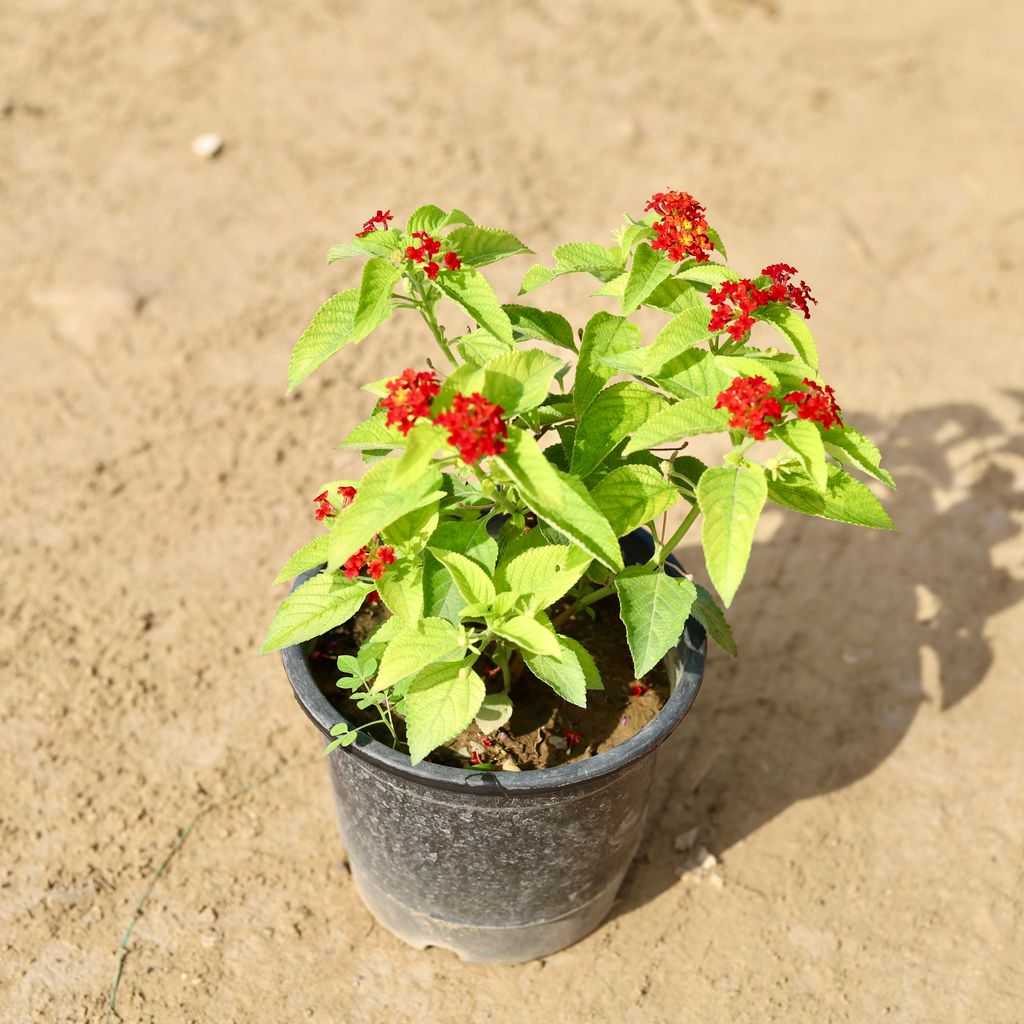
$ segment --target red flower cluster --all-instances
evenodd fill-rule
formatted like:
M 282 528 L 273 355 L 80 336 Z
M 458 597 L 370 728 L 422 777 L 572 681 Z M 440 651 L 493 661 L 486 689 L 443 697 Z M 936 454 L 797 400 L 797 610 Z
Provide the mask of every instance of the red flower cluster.
M 645 212 L 653 210 L 662 217 L 652 226 L 658 238 L 650 245 L 653 250 L 664 250 L 670 259 L 677 262 L 683 260 L 687 255 L 692 256 L 700 263 L 708 260 L 708 253 L 715 247 L 707 235 L 708 225 L 704 215 L 706 209 L 688 193 L 671 191 L 666 193 L 656 193 L 645 207 Z
M 390 211 L 382 211 L 378 209 L 374 215 L 364 223 L 362 230 L 356 234 L 356 237 L 362 238 L 375 230 L 377 225 L 386 229 L 388 222 L 394 219 Z
M 738 378 L 718 395 L 715 409 L 724 408 L 732 415 L 728 425 L 734 429 L 745 429 L 757 440 L 765 440 L 770 428 L 781 422 L 782 407 L 779 401 L 771 395 L 772 387 L 761 375 L 749 378 Z
M 806 319 L 810 318 L 808 302 L 817 304 L 817 300 L 812 296 L 808 285 L 802 279 L 797 286 L 791 283 L 791 278 L 798 273 L 795 267 L 784 264 L 774 264 L 762 269 L 762 274 L 770 278 L 771 284 L 768 290 L 769 298 L 773 301 L 784 302 L 792 308 L 800 309 Z
M 740 340 L 756 323 L 750 315 L 772 302 L 779 302 L 801 311 L 806 319 L 810 317 L 808 302 L 816 303 L 806 282 L 801 280 L 798 286 L 790 281 L 797 272 L 796 268 L 783 264 L 774 264 L 762 269 L 762 275 L 769 278 L 768 288 L 757 288 L 750 279 L 723 282 L 718 288 L 709 291 L 708 297 L 713 309 L 709 329 L 712 334 L 726 329 L 734 340 Z
M 842 427 L 841 410 L 835 399 L 834 389 L 827 385 L 823 387 L 805 377 L 802 382 L 808 390 L 792 392 L 784 396 L 786 402 L 796 405 L 799 418 L 818 422 L 827 430 L 837 423 Z
M 502 418 L 503 408 L 489 402 L 478 392 L 467 396 L 460 393 L 454 396 L 449 411 L 438 415 L 433 421 L 449 431 L 448 443 L 458 448 L 464 461 L 471 465 L 483 456 L 503 454 L 507 449 L 502 439 L 508 437 L 507 426 Z
M 377 546 L 374 556 L 370 558 L 370 547 L 364 546 L 347 560 L 343 567 L 346 577 L 352 579 L 358 576 L 364 567 L 374 580 L 378 580 L 384 575 L 385 569 L 396 561 L 393 547 L 387 546 Z
M 413 233 L 413 237 L 421 243 L 417 246 L 407 246 L 406 251 L 406 258 L 418 264 L 426 261 L 425 272 L 430 280 L 435 280 L 441 268 L 439 263 L 432 258 L 441 252 L 441 243 L 432 237 L 429 233 L 421 231 Z M 449 251 L 442 257 L 446 270 L 456 270 L 462 267 L 462 263 L 455 251 Z
M 380 404 L 387 412 L 386 425 L 396 427 L 403 435 L 407 435 L 418 419 L 429 416 L 433 398 L 438 394 L 440 387 L 436 374 L 431 371 L 417 372 L 410 368 L 404 371 L 399 377 L 387 382 L 386 387 L 389 393 Z
M 336 514 L 332 504 L 328 498 L 328 494 L 326 490 L 313 499 L 318 505 L 315 514 L 316 521 L 321 521 L 326 518 L 333 518 Z M 356 488 L 342 485 L 336 490 L 341 497 L 341 507 L 343 508 L 351 504 L 355 497 L 357 492 Z
M 343 485 L 338 487 L 337 492 L 342 498 L 342 506 L 343 508 L 351 504 L 354 500 L 357 493 L 357 488 L 350 486 Z

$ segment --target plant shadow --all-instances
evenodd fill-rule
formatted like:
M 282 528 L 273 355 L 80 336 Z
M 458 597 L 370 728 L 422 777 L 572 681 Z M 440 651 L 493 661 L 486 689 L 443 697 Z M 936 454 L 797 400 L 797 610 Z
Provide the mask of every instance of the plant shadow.
M 788 513 L 771 539 L 754 547 L 750 575 L 731 616 L 742 653 L 736 661 L 716 651 L 691 714 L 662 749 L 645 835 L 612 916 L 628 912 L 676 884 L 687 855 L 674 849 L 675 838 L 699 825 L 697 843 L 720 855 L 797 802 L 847 786 L 876 769 L 900 744 L 921 705 L 930 702 L 946 712 L 982 683 L 993 661 L 985 631 L 989 618 L 1020 601 L 1024 586 L 995 562 L 993 549 L 1021 531 L 1012 514 L 1024 508 L 1024 492 L 1019 487 L 1024 451 L 1024 429 L 1003 425 L 986 408 L 952 403 L 906 413 L 886 436 L 867 417 L 858 425 L 879 442 L 900 490 L 884 499 L 899 529 L 896 533 L 867 531 Z

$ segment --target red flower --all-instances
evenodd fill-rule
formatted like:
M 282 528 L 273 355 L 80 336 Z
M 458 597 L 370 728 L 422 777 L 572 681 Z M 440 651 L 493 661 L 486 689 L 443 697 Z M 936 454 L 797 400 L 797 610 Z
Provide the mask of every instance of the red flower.
M 432 371 L 417 372 L 410 368 L 404 371 L 399 377 L 387 382 L 386 387 L 389 393 L 381 402 L 381 407 L 387 410 L 386 425 L 396 427 L 403 435 L 407 435 L 418 419 L 429 416 L 432 401 L 440 389 L 438 378 Z
M 718 395 L 715 408 L 725 408 L 731 413 L 730 428 L 747 430 L 755 440 L 765 440 L 770 428 L 781 422 L 782 410 L 780 402 L 771 395 L 772 388 L 763 377 L 757 376 L 750 378 L 736 378 L 730 386 Z
M 647 692 L 648 687 L 638 681 L 636 681 L 630 685 L 629 689 L 631 695 L 636 697 L 641 696 Z
M 490 737 L 486 735 L 481 735 L 481 741 L 484 747 L 491 747 L 494 742 Z
M 431 256 L 436 255 L 441 250 L 441 243 L 435 239 L 427 232 L 420 231 L 413 233 L 412 237 L 420 240 L 422 244 L 422 249 L 426 255 Z
M 328 498 L 326 490 L 312 500 L 318 505 L 315 514 L 316 521 L 321 521 L 326 518 L 332 518 L 336 515 Z
M 475 751 L 471 751 L 471 763 L 475 765 L 482 764 L 480 756 L 478 752 L 474 750 Z
M 428 278 L 433 281 L 437 278 L 441 266 L 436 261 L 430 261 L 425 268 L 425 272 Z
M 447 270 L 456 270 L 461 268 L 462 263 L 457 254 L 453 251 L 448 251 L 444 257 L 444 263 Z
M 408 246 L 406 249 L 406 257 L 414 262 L 419 263 L 424 259 L 424 249 L 421 245 L 420 247 Z
M 488 402 L 481 394 L 475 393 L 468 396 L 460 393 L 454 396 L 450 410 L 435 417 L 434 423 L 449 430 L 448 443 L 459 449 L 462 459 L 470 466 L 483 456 L 500 454 L 508 450 L 502 439 L 508 437 L 507 426 L 501 417 L 504 411 L 501 407 Z
M 568 748 L 571 748 L 577 745 L 582 741 L 583 737 L 581 733 L 575 730 L 567 730 L 563 735 L 567 743 Z
M 386 570 L 387 566 L 394 564 L 395 560 L 395 556 L 393 547 L 387 546 L 380 546 L 377 550 L 374 558 L 370 559 L 367 565 L 367 570 L 370 576 L 375 580 L 379 580 L 383 575 Z
M 708 332 L 715 333 L 726 329 L 734 340 L 741 340 L 753 327 L 755 322 L 750 314 L 766 305 L 771 300 L 768 292 L 754 287 L 749 278 L 738 281 L 724 281 L 718 289 L 709 290 L 708 299 L 712 306 L 712 314 Z
M 358 551 L 347 559 L 343 566 L 344 573 L 348 579 L 353 579 L 359 575 L 366 562 L 368 552 L 368 548 L 364 546 Z
M 805 320 L 810 318 L 808 302 L 817 304 L 817 299 L 812 296 L 808 285 L 802 279 L 797 286 L 791 283 L 791 278 L 797 274 L 796 268 L 785 264 L 772 264 L 762 270 L 762 275 L 768 276 L 771 280 L 771 285 L 768 291 L 769 296 L 772 301 L 784 302 L 792 308 L 798 309 L 803 313 Z
M 355 487 L 342 485 L 338 487 L 337 492 L 342 498 L 342 508 L 347 507 L 356 498 L 357 490 Z
M 665 251 L 670 259 L 677 262 L 683 260 L 687 255 L 692 256 L 700 263 L 708 260 L 708 254 L 714 247 L 707 234 L 708 225 L 704 216 L 705 208 L 686 192 L 656 193 L 645 207 L 645 212 L 655 210 L 662 218 L 654 223 L 653 228 L 657 236 L 651 244 L 652 249 Z
M 366 596 L 365 603 L 369 604 L 374 605 L 378 604 L 380 600 L 379 594 L 376 590 L 369 592 Z
M 363 237 L 375 230 L 378 223 L 381 228 L 386 228 L 389 221 L 394 219 L 390 211 L 382 211 L 378 209 L 374 215 L 364 223 L 362 230 L 357 233 L 356 237 Z
M 783 397 L 785 401 L 796 405 L 799 418 L 819 422 L 827 430 L 837 423 L 842 427 L 841 410 L 836 401 L 834 389 L 827 385 L 823 387 L 810 379 L 804 378 L 803 383 L 808 390 L 791 392 Z

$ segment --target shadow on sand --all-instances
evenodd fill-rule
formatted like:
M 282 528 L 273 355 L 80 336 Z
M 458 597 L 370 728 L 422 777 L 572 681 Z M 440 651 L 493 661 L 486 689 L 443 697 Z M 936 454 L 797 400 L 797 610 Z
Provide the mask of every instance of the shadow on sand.
M 963 404 L 939 406 L 907 413 L 887 437 L 866 418 L 860 428 L 879 441 L 900 491 L 884 499 L 900 532 L 873 532 L 786 513 L 771 541 L 757 546 L 732 619 L 742 653 L 736 662 L 716 651 L 692 713 L 662 749 L 646 834 L 614 913 L 628 912 L 676 883 L 682 856 L 673 851 L 673 838 L 694 825 L 701 825 L 699 842 L 719 855 L 800 800 L 842 788 L 870 773 L 900 744 L 921 704 L 932 702 L 945 712 L 982 683 L 993 659 L 985 628 L 989 618 L 1019 601 L 1024 586 L 994 563 L 993 549 L 1019 532 L 1012 513 L 1024 508 L 1024 493 L 1013 485 L 1024 457 L 1024 433 L 1018 424 L 1008 429 L 983 408 Z

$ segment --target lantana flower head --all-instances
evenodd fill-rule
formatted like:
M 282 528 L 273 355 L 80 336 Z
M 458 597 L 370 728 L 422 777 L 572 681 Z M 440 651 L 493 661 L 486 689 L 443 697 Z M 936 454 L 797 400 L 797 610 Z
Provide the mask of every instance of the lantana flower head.
M 504 411 L 501 407 L 490 402 L 479 393 L 467 395 L 459 393 L 454 396 L 449 410 L 436 416 L 433 422 L 449 431 L 448 443 L 458 448 L 463 461 L 471 465 L 484 456 L 503 454 L 507 449 L 504 440 L 508 437 L 507 426 L 502 418 Z
M 341 503 L 343 508 L 351 504 L 357 495 L 357 490 L 354 486 L 343 485 L 338 487 L 337 492 L 343 501 Z
M 379 580 L 383 575 L 386 570 L 387 566 L 394 564 L 395 560 L 394 548 L 390 546 L 379 546 L 373 558 L 369 559 L 367 563 L 367 570 L 370 576 L 375 580 Z
M 768 291 L 756 288 L 748 278 L 737 281 L 725 281 L 716 289 L 711 289 L 708 293 L 708 299 L 712 306 L 712 314 L 708 329 L 712 334 L 726 329 L 733 340 L 739 340 L 754 327 L 755 322 L 751 314 L 764 307 L 771 300 Z
M 761 273 L 772 280 L 767 292 L 771 301 L 784 302 L 792 308 L 800 309 L 805 319 L 810 319 L 809 303 L 817 304 L 817 300 L 811 295 L 809 286 L 801 279 L 798 285 L 790 281 L 798 272 L 795 267 L 780 263 L 764 267 Z
M 705 216 L 705 208 L 688 193 L 671 191 L 664 193 L 656 193 L 646 205 L 645 211 L 656 211 L 662 218 L 654 223 L 653 228 L 657 237 L 651 244 L 651 249 L 664 251 L 671 260 L 678 262 L 691 255 L 698 262 L 706 262 L 709 258 L 708 253 L 715 247 L 708 235 L 708 226 Z
M 386 383 L 388 394 L 381 402 L 381 407 L 387 411 L 386 425 L 395 427 L 406 436 L 418 420 L 429 416 L 433 399 L 439 392 L 440 386 L 437 376 L 431 371 L 416 371 L 408 367 L 400 376 Z
M 374 215 L 364 223 L 362 230 L 355 235 L 360 238 L 365 236 L 376 230 L 378 224 L 382 229 L 386 229 L 388 222 L 394 219 L 390 211 L 382 211 L 378 209 Z
M 738 378 L 717 396 L 716 409 L 724 407 L 731 415 L 729 428 L 746 430 L 755 440 L 765 440 L 770 429 L 782 421 L 782 404 L 771 394 L 772 386 L 761 376 Z
M 332 518 L 336 516 L 332 505 L 328 498 L 328 492 L 324 491 L 313 499 L 314 503 L 318 506 L 315 512 L 315 517 L 317 521 L 321 521 L 327 518 Z
M 797 406 L 797 415 L 802 419 L 818 422 L 827 430 L 837 423 L 842 427 L 841 410 L 836 401 L 834 389 L 829 385 L 822 386 L 807 377 L 802 381 L 807 390 L 791 392 L 784 396 L 786 401 Z
M 442 247 L 441 243 L 426 231 L 413 232 L 413 238 L 418 240 L 419 244 L 407 246 L 405 252 L 406 258 L 417 264 L 425 263 L 424 270 L 430 280 L 435 280 L 442 269 L 441 263 L 432 258 L 441 252 Z M 444 270 L 457 270 L 463 265 L 455 250 L 450 250 L 443 255 Z

